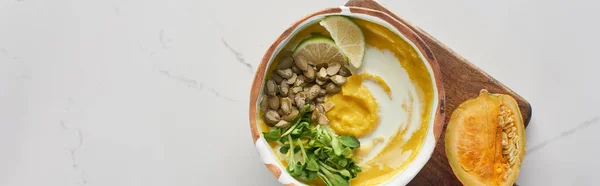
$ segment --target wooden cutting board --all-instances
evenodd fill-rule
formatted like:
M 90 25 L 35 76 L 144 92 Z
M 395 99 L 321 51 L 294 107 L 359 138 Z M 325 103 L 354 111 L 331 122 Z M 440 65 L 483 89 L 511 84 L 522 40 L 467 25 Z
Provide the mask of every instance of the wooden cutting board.
M 446 96 L 446 103 L 444 108 L 446 113 L 445 123 L 442 131 L 442 135 L 436 146 L 431 158 L 425 166 L 408 185 L 462 185 L 453 173 L 448 162 L 445 151 L 445 142 L 444 138 L 447 122 L 455 108 L 465 100 L 476 97 L 481 89 L 485 88 L 492 93 L 497 93 L 508 94 L 515 98 L 519 105 L 526 127 L 530 120 L 532 111 L 529 102 L 519 95 L 462 57 L 421 29 L 401 18 L 374 0 L 351 0 L 346 3 L 346 6 L 353 6 L 367 8 L 384 12 L 390 15 L 406 25 L 417 33 L 425 42 L 431 50 L 439 63 L 439 68 L 441 72 L 443 84 Z

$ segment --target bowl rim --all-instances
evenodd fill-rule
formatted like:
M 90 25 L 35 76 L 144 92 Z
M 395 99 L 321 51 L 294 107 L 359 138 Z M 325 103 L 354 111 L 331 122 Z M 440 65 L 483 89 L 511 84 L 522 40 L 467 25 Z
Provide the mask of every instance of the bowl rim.
M 435 150 L 435 146 L 440 138 L 445 116 L 445 94 L 441 78 L 441 73 L 439 69 L 438 63 L 430 48 L 425 43 L 414 31 L 403 23 L 384 12 L 366 8 L 351 6 L 343 6 L 339 7 L 332 7 L 323 9 L 312 13 L 296 21 L 283 32 L 271 45 L 267 50 L 260 62 L 253 81 L 250 92 L 249 113 L 250 127 L 252 135 L 253 143 L 256 147 L 258 140 L 261 135 L 257 125 L 257 106 L 256 106 L 261 89 L 268 67 L 269 62 L 274 55 L 273 54 L 277 49 L 287 38 L 292 36 L 293 31 L 304 22 L 313 17 L 328 14 L 340 14 L 346 11 L 350 14 L 361 14 L 378 18 L 386 22 L 396 29 L 406 39 L 413 43 L 415 48 L 422 54 L 422 59 L 426 61 L 431 68 L 433 79 L 438 92 L 437 96 L 438 102 L 435 109 L 435 114 L 433 122 L 434 148 L 432 154 Z M 283 170 L 275 165 L 264 162 L 269 171 L 279 180 Z M 293 183 L 286 184 L 286 186 L 297 185 Z M 431 155 L 427 158 L 430 159 Z

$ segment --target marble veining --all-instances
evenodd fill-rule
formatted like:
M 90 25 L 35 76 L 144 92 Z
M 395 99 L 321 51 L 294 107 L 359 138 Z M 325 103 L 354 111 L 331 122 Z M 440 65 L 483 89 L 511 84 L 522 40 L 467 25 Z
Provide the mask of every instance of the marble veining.
M 220 93 L 214 89 L 211 88 L 210 91 L 211 92 L 217 97 L 219 97 L 232 102 L 236 102 L 236 103 L 240 101 L 226 96 L 221 95 L 221 93 Z
M 74 133 L 76 135 L 76 139 L 75 146 L 69 147 L 71 166 L 78 176 L 76 176 L 81 178 L 78 181 L 78 185 L 86 185 L 87 183 L 84 167 L 80 165 L 78 157 L 79 157 L 78 151 L 82 149 L 84 142 L 84 136 L 81 128 L 69 123 L 69 121 L 65 119 L 66 120 L 60 120 L 60 128 L 61 132 L 72 134 Z M 67 108 L 65 108 L 66 112 L 70 115 L 79 112 L 83 112 L 83 110 L 77 110 L 82 108 L 76 108 L 76 105 L 72 98 L 68 98 L 67 103 Z
M 251 63 L 246 62 L 242 54 L 234 49 L 226 42 L 224 38 L 221 38 L 221 40 L 223 44 L 236 58 L 239 63 L 247 67 L 249 72 L 252 73 L 254 72 L 254 68 Z
M 141 53 L 148 56 L 152 56 L 156 54 L 156 51 L 150 51 L 142 44 L 137 44 L 139 45 L 139 49 Z
M 183 76 L 171 75 L 170 71 L 159 69 L 159 72 L 163 75 L 182 83 L 192 88 L 196 88 L 200 90 L 201 90 L 205 87 L 204 86 L 202 82 L 198 83 L 197 81 Z
M 188 78 L 184 76 L 171 75 L 169 71 L 165 70 L 159 70 L 160 73 L 169 78 L 177 81 L 182 83 L 191 88 L 202 90 L 204 89 L 204 85 L 203 82 L 198 82 L 195 80 Z M 217 97 L 233 102 L 238 102 L 240 101 L 223 95 L 213 88 L 209 88 L 209 91 L 215 95 Z
M 171 42 L 169 40 L 165 39 L 164 29 L 161 29 L 159 33 L 159 38 L 162 48 L 166 50 L 170 48 L 167 46 L 167 42 Z
M 527 152 L 526 156 L 528 156 L 542 148 L 556 141 L 571 135 L 575 134 L 580 131 L 589 127 L 592 125 L 596 125 L 600 123 L 600 118 L 599 116 L 595 116 L 587 120 L 568 130 L 564 131 L 557 136 L 554 137 L 548 140 L 546 140 L 527 149 Z

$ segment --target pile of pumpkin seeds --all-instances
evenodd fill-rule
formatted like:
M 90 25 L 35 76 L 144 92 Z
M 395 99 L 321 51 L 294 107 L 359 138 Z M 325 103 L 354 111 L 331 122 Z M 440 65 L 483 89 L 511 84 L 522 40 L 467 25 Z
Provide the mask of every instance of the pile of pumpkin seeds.
M 267 81 L 264 87 L 264 92 L 260 102 L 260 107 L 263 112 L 263 119 L 267 125 L 282 128 L 287 127 L 293 120 L 297 118 L 301 111 L 306 112 L 312 112 L 311 118 L 315 123 L 322 124 L 330 123 L 325 114 L 328 111 L 334 106 L 331 102 L 325 103 L 328 94 L 334 94 L 341 91 L 341 86 L 346 83 L 347 77 L 351 75 L 350 71 L 340 63 L 325 63 L 313 65 L 299 55 L 295 58 L 288 56 L 284 56 L 279 61 L 275 70 Z M 310 104 L 309 110 L 305 110 L 305 104 Z

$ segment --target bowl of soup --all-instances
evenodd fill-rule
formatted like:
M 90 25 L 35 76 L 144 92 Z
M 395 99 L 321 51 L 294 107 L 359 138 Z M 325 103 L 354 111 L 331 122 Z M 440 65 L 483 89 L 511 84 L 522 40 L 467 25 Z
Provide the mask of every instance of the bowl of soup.
M 344 6 L 321 10 L 298 20 L 282 33 L 268 49 L 261 61 L 254 79 L 250 95 L 249 113 L 250 127 L 254 144 L 262 160 L 270 172 L 284 185 L 336 185 L 335 177 L 343 178 L 351 185 L 404 185 L 411 181 L 424 166 L 431 157 L 442 128 L 444 115 L 443 111 L 444 93 L 437 61 L 430 50 L 418 35 L 407 26 L 385 13 L 365 8 Z M 314 78 L 312 83 L 302 83 L 303 88 L 294 87 L 297 76 L 310 77 L 310 72 L 300 72 L 297 67 L 306 68 L 297 63 L 299 59 L 294 56 L 307 39 L 318 35 L 323 38 L 336 37 L 320 22 L 331 16 L 343 16 L 360 28 L 364 42 L 361 67 L 341 69 L 328 76 L 333 82 L 320 84 L 318 77 Z M 314 147 L 310 132 L 314 130 L 325 130 L 340 141 L 337 146 L 345 147 L 352 151 L 346 154 L 345 158 L 332 160 L 322 153 L 328 149 L 330 154 L 343 156 L 327 147 Z M 326 177 L 319 168 L 311 169 L 306 160 L 298 157 L 318 158 L 320 152 L 322 159 L 316 165 L 329 168 L 324 173 L 339 172 L 340 176 Z M 304 91 L 309 95 L 312 88 L 316 88 L 315 95 L 320 97 L 306 101 L 293 98 L 288 99 L 288 94 L 296 93 L 296 97 Z M 283 108 L 285 104 L 301 111 L 297 119 L 291 118 L 287 122 L 285 118 L 293 114 Z M 306 121 L 305 130 L 294 135 L 297 139 L 281 137 L 294 132 L 301 121 Z M 308 68 L 319 76 L 323 68 L 329 74 L 329 68 L 316 63 Z M 345 141 L 346 137 L 358 140 L 360 147 Z M 287 63 L 292 63 L 294 79 L 288 74 Z M 350 166 L 351 176 L 346 177 L 345 168 Z M 337 85 L 334 89 L 329 89 L 328 84 Z M 284 97 L 280 94 L 282 88 L 286 89 Z M 311 148 L 308 157 L 304 148 Z M 290 143 L 297 148 L 289 151 Z M 288 158 L 295 153 L 296 160 Z M 344 82 L 334 81 L 342 77 Z M 290 161 L 298 162 L 298 166 Z M 285 103 L 291 101 L 296 104 Z M 307 137 L 300 137 L 305 133 Z

